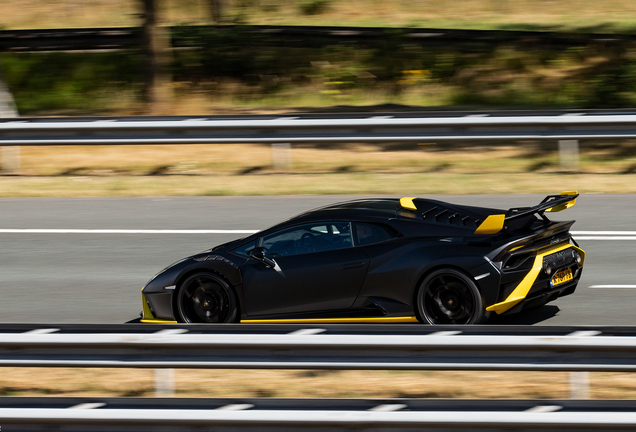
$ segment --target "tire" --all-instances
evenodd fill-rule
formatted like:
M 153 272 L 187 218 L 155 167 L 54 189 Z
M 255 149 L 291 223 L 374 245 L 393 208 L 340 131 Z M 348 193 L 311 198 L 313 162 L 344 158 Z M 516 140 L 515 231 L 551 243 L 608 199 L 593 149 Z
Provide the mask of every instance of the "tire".
M 180 286 L 177 296 L 177 318 L 179 322 L 188 323 L 220 323 L 235 322 L 239 319 L 238 302 L 234 291 L 227 282 L 217 275 L 209 273 L 197 273 L 187 278 Z
M 458 270 L 448 268 L 435 271 L 427 276 L 419 287 L 416 298 L 416 305 L 418 314 L 421 321 L 431 324 L 478 324 L 486 321 L 488 317 L 484 308 L 480 292 L 472 279 Z

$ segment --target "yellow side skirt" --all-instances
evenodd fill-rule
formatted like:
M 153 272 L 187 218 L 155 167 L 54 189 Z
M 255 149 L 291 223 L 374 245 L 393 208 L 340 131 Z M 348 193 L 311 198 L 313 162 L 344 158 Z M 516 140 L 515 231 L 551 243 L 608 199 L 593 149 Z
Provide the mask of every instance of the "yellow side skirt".
M 508 297 L 502 302 L 491 305 L 486 308 L 487 311 L 493 311 L 499 314 L 505 312 L 524 300 L 532 287 L 543 267 L 543 258 L 548 255 L 570 248 L 573 248 L 579 252 L 584 259 L 585 255 L 584 251 L 574 245 L 568 244 L 566 245 L 546 250 L 536 255 L 532 268 L 524 278 Z M 584 262 L 582 260 L 581 266 Z
M 176 324 L 178 322 L 176 321 L 165 320 L 149 319 L 141 319 L 140 322 L 145 323 L 172 323 Z
M 322 318 L 312 319 L 286 319 L 254 320 L 241 320 L 240 323 L 388 323 L 413 323 L 418 322 L 417 317 L 378 317 L 376 318 L 328 318 L 320 319 Z

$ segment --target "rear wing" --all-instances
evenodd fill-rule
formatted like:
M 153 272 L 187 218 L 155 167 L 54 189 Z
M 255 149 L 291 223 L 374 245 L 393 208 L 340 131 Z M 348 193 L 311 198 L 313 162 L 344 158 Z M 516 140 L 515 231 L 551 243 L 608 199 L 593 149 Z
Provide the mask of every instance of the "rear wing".
M 579 195 L 577 191 L 567 191 L 557 195 L 548 195 L 539 205 L 532 207 L 527 207 L 511 208 L 504 214 L 489 215 L 473 233 L 486 235 L 491 234 L 495 234 L 501 231 L 504 227 L 506 222 L 512 220 L 535 214 L 537 214 L 547 220 L 547 217 L 543 214 L 546 212 L 558 212 L 569 208 L 575 205 L 576 199 Z

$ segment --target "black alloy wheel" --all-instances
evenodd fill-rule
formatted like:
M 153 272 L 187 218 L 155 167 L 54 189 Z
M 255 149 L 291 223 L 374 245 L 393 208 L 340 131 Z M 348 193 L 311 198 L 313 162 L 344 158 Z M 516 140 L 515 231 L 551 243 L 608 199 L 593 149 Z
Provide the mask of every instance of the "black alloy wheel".
M 483 322 L 487 318 L 479 291 L 472 279 L 463 273 L 454 269 L 443 269 L 434 272 L 427 276 L 420 286 L 417 296 L 417 309 L 421 319 L 430 324 L 477 324 Z
M 236 322 L 238 317 L 238 303 L 235 295 L 229 284 L 219 277 L 213 274 L 205 273 L 198 273 L 186 279 L 182 284 L 178 292 L 177 305 L 179 322 L 188 323 L 217 323 Z

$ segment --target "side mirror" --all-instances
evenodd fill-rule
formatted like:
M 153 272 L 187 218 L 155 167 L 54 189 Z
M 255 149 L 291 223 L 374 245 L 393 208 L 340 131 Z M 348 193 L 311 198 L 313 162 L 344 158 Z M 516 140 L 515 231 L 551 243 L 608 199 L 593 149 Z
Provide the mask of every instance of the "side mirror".
M 272 268 L 276 267 L 276 262 L 273 260 L 265 256 L 264 250 L 262 247 L 258 247 L 248 252 L 250 256 L 264 264 L 268 267 Z

